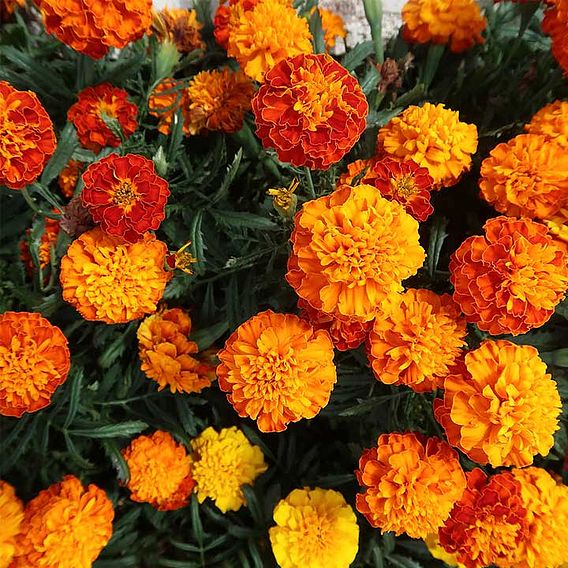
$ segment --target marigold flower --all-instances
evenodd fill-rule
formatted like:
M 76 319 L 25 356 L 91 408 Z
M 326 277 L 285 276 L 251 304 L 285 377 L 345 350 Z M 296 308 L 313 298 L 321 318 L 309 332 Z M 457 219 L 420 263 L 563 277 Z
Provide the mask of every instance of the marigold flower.
M 457 560 L 457 555 L 448 552 L 440 545 L 438 534 L 436 533 L 432 533 L 423 539 L 431 555 L 435 558 L 442 561 L 445 564 L 451 567 L 464 568 L 464 565 Z
M 418 224 L 404 209 L 400 204 L 386 200 L 376 189 L 368 185 L 360 185 L 355 187 L 343 186 L 331 194 L 305 203 L 302 210 L 295 217 L 295 228 L 291 236 L 292 248 L 286 279 L 299 295 L 315 309 L 340 319 L 364 322 L 373 320 L 382 302 L 390 293 L 402 292 L 402 281 L 417 272 L 424 260 L 425 254 L 419 243 Z
M 137 106 L 128 101 L 128 94 L 125 90 L 115 87 L 108 83 L 103 83 L 93 87 L 88 87 L 79 93 L 77 102 L 70 107 L 67 114 L 68 120 L 74 124 L 81 145 L 97 154 L 106 146 L 117 147 L 121 144 L 121 139 L 111 129 L 105 121 L 114 121 L 126 139 L 137 130 Z
M 98 0 L 36 0 L 42 14 L 45 28 L 47 32 L 56 36 L 59 40 L 75 50 L 96 59 L 103 57 L 108 51 L 110 47 L 123 48 L 128 44 L 141 38 L 149 31 L 152 21 L 152 0 L 106 0 L 102 2 Z
M 212 364 L 200 360 L 193 356 L 198 353 L 199 349 L 196 343 L 187 339 L 191 329 L 191 319 L 184 311 L 178 308 L 164 310 L 148 317 L 140 324 L 137 334 L 139 345 L 139 355 L 142 362 L 142 371 L 150 378 L 159 383 L 159 391 L 169 387 L 171 393 L 181 392 L 188 393 L 199 392 L 210 385 L 215 377 L 215 369 Z
M 73 197 L 77 183 L 82 172 L 83 166 L 82 162 L 75 160 L 70 160 L 60 173 L 58 177 L 58 183 L 64 197 L 70 199 Z
M 183 54 L 189 53 L 197 49 L 203 49 L 205 44 L 201 36 L 201 30 L 204 26 L 198 21 L 196 11 L 187 9 L 175 9 L 165 8 L 157 14 L 158 26 L 157 32 L 162 41 L 168 40 L 175 44 L 178 51 Z
M 196 484 L 196 492 L 198 500 L 201 504 L 206 498 L 212 499 L 217 507 L 224 513 L 231 510 L 236 511 L 246 504 L 246 499 L 241 487 L 246 484 L 252 484 L 256 478 L 267 470 L 267 466 L 260 448 L 251 444 L 242 432 L 234 427 L 225 428 L 218 432 L 211 427 L 204 430 L 198 437 L 191 441 L 191 448 L 192 474 Z
M 226 50 L 228 49 L 228 42 L 231 29 L 231 7 L 238 3 L 242 11 L 252 10 L 261 0 L 229 0 L 228 5 L 224 2 L 219 3 L 213 20 L 214 28 L 214 37 L 218 44 Z M 235 18 L 233 22 L 234 25 L 238 25 L 239 21 Z
M 70 355 L 67 340 L 61 330 L 37 313 L 21 312 L 6 312 L 0 316 L 0 415 L 20 417 L 26 412 L 35 412 L 49 405 L 53 394 L 58 387 L 65 382 L 70 368 Z
M 8 20 L 11 15 L 15 12 L 16 8 L 20 8 L 25 6 L 25 0 L 0 0 L 0 22 Z M 0 568 L 2 565 L 0 561 Z
M 8 568 L 14 555 L 18 535 L 20 534 L 20 530 L 24 515 L 24 508 L 22 502 L 17 497 L 14 489 L 11 485 L 0 479 L 0 510 L 2 521 L 0 528 L 0 568 Z
M 529 124 L 525 125 L 525 130 L 531 134 L 543 135 L 561 145 L 564 149 L 568 148 L 568 101 L 563 101 L 557 100 L 547 105 L 541 109 L 534 115 Z
M 307 322 L 292 314 L 277 314 L 268 310 L 254 316 L 238 327 L 228 339 L 224 347 L 218 354 L 221 364 L 216 368 L 220 389 L 228 393 L 227 398 L 241 417 L 248 416 L 257 422 L 258 428 L 264 432 L 276 432 L 285 430 L 289 422 L 295 422 L 303 418 L 314 418 L 327 403 L 336 380 L 336 371 L 333 362 L 334 352 L 329 334 L 322 330 L 315 331 Z
M 366 127 L 366 118 L 368 111 L 367 101 L 356 79 L 327 54 L 309 54 L 283 60 L 274 66 L 265 77 L 265 81 L 253 99 L 252 106 L 257 128 L 257 134 L 265 147 L 275 148 L 280 160 L 298 166 L 306 166 L 313 169 L 325 169 L 337 162 L 353 147 Z
M 173 120 L 178 110 L 182 110 L 183 130 L 184 135 L 189 135 L 189 121 L 188 117 L 189 103 L 187 89 L 182 82 L 172 78 L 166 78 L 160 82 L 152 92 L 148 102 L 148 106 L 149 114 L 158 118 L 158 131 L 166 135 L 171 132 Z
M 486 29 L 486 20 L 482 14 L 479 5 L 473 0 L 408 0 L 402 9 L 403 29 L 403 35 L 406 40 L 413 43 L 421 43 L 449 44 L 451 52 L 460 53 L 471 48 L 476 44 L 482 44 L 484 40 L 480 33 Z
M 56 140 L 51 119 L 34 93 L 30 91 L 17 91 L 8 82 L 0 81 L 0 132 L 2 132 L 2 143 L 0 147 L 0 184 L 12 189 L 21 189 L 33 183 L 43 171 L 45 165 L 55 150 Z
M 39 250 L 38 248 L 39 268 L 43 271 L 51 262 L 52 251 L 57 242 L 60 230 L 60 224 L 59 220 L 46 217 L 44 229 L 40 239 Z M 31 229 L 27 229 L 25 238 L 20 243 L 20 249 L 21 259 L 30 277 L 35 271 L 35 264 L 30 251 L 29 241 L 31 234 Z
M 282 568 L 348 568 L 354 560 L 358 550 L 359 529 L 355 514 L 341 493 L 333 490 L 304 488 L 294 490 L 285 498 L 279 501 L 274 509 L 273 516 L 276 525 L 268 530 L 272 549 L 278 565 Z
M 297 197 L 295 193 L 299 185 L 299 181 L 295 178 L 288 187 L 272 188 L 267 191 L 267 194 L 273 198 L 273 205 L 276 211 L 285 218 L 289 218 L 293 217 L 296 211 L 297 203 Z
M 545 11 L 542 23 L 542 30 L 552 37 L 552 53 L 557 60 L 560 66 L 564 71 L 565 76 L 568 76 L 568 40 L 566 34 L 566 23 L 568 20 L 568 0 L 549 0 L 547 9 Z
M 149 233 L 145 234 L 143 240 L 133 244 L 128 243 L 105 233 L 99 227 L 84 233 L 73 242 L 61 262 L 60 278 L 63 291 L 63 298 L 77 309 L 86 320 L 95 321 L 103 321 L 110 324 L 128 322 L 154 312 L 168 282 L 172 274 L 164 270 L 164 261 L 167 250 L 166 245 Z
M 549 230 L 549 234 L 555 241 L 565 252 L 568 258 L 568 206 L 560 210 L 558 214 L 544 221 Z
M 436 531 L 448 517 L 453 506 L 462 497 L 466 484 L 465 476 L 460 466 L 457 453 L 443 440 L 436 438 L 428 438 L 416 433 L 380 435 L 376 447 L 364 451 L 359 461 L 359 469 L 356 473 L 359 483 L 365 491 L 357 495 L 356 502 L 358 511 L 362 513 L 373 527 L 380 528 L 382 532 L 394 531 L 397 536 L 405 532 L 412 538 L 423 538 Z
M 326 50 L 328 51 L 334 48 L 338 37 L 343 39 L 348 35 L 344 23 L 343 18 L 338 14 L 330 10 L 321 7 L 317 7 L 321 20 Z
M 556 306 L 563 298 L 568 288 L 568 264 L 566 252 L 548 235 L 545 226 L 526 219 L 516 219 L 502 216 L 488 220 L 484 227 L 485 235 L 467 238 L 452 256 L 450 261 L 451 281 L 455 289 L 453 297 L 465 315 L 468 322 L 476 323 L 479 328 L 493 335 L 508 333 L 517 335 L 544 324 L 552 315 Z
M 398 116 L 393 119 L 379 131 L 378 142 L 379 149 L 387 154 L 404 160 L 410 158 L 419 165 L 426 168 L 434 181 L 434 189 L 454 185 L 462 174 L 470 169 L 473 155 L 477 149 L 477 129 L 475 125 L 459 122 L 459 112 L 444 108 L 443 104 L 434 105 L 426 102 L 422 107 L 410 106 Z
M 459 308 L 448 294 L 438 295 L 431 291 L 423 289 L 409 289 L 403 295 L 393 294 L 383 303 L 380 316 L 376 318 L 368 340 L 368 354 L 372 369 L 377 379 L 386 384 L 407 385 L 419 393 L 440 387 L 444 377 L 455 363 L 465 345 L 466 323 L 461 317 Z
M 436 418 L 443 426 L 450 444 L 460 449 L 473 460 L 481 464 L 489 463 L 494 467 L 513 465 L 520 467 L 532 464 L 534 454 L 546 456 L 553 445 L 553 434 L 559 428 L 558 419 L 561 409 L 561 403 L 556 384 L 546 372 L 546 366 L 534 347 L 526 345 L 519 346 L 504 340 L 482 342 L 479 348 L 466 354 L 464 363 L 444 380 L 444 400 L 435 400 L 434 407 Z
M 60 482 L 42 491 L 26 505 L 20 535 L 17 542 L 16 555 L 10 568 L 27 568 L 39 566 L 53 568 L 91 568 L 92 564 L 111 538 L 114 513 L 112 503 L 103 490 L 92 484 L 85 488 L 76 477 L 68 475 Z
M 439 531 L 440 542 L 446 551 L 455 555 L 460 563 L 468 568 L 482 568 L 489 565 L 512 566 L 517 560 L 520 542 L 527 538 L 527 512 L 521 496 L 521 485 L 510 472 L 499 473 L 489 477 L 479 468 L 467 473 L 467 487 L 461 499 L 452 510 L 449 517 Z
M 165 217 L 165 206 L 170 195 L 168 183 L 156 174 L 153 161 L 142 156 L 131 154 L 124 155 L 111 154 L 89 166 L 83 175 L 84 188 L 81 194 L 83 204 L 89 211 L 95 223 L 99 223 L 103 230 L 110 235 L 119 236 L 130 242 L 135 242 L 141 239 L 146 231 L 158 228 Z
M 350 163 L 347 166 L 347 171 L 341 174 L 337 182 L 337 186 L 346 185 L 356 186 L 361 184 L 374 185 L 375 174 L 374 173 L 373 166 L 377 160 L 375 157 L 370 159 L 360 159 Z
M 126 485 L 131 493 L 130 497 L 133 501 L 149 503 L 158 510 L 162 511 L 175 510 L 187 505 L 195 484 L 191 474 L 191 468 L 190 459 L 184 446 L 177 443 L 169 433 L 159 430 L 148 436 L 142 435 L 132 440 L 129 446 L 121 452 L 128 466 L 130 474 L 129 479 Z

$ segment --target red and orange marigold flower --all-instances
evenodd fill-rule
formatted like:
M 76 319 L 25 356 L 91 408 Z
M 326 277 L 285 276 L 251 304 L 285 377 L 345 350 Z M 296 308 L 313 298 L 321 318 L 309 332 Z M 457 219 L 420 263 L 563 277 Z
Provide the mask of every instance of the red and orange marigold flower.
M 70 200 L 73 197 L 78 181 L 83 169 L 84 164 L 82 162 L 75 160 L 69 160 L 69 161 L 59 174 L 58 178 L 58 182 L 62 195 Z
M 39 246 L 37 251 L 39 263 L 39 267 L 42 271 L 50 264 L 53 250 L 57 242 L 60 230 L 60 224 L 59 220 L 45 217 L 45 224 L 43 232 L 41 236 Z M 29 240 L 31 236 L 31 229 L 27 229 L 25 238 L 20 243 L 21 258 L 29 274 L 32 275 L 35 270 L 35 263 L 32 257 L 30 249 Z
M 541 108 L 532 118 L 529 124 L 525 125 L 525 130 L 531 134 L 543 135 L 557 143 L 565 149 L 568 148 L 568 101 L 563 101 L 557 100 Z
M 368 159 L 359 159 L 352 162 L 347 165 L 347 171 L 341 174 L 337 182 L 337 186 L 346 185 L 356 186 L 361 184 L 374 185 L 375 176 L 373 166 L 376 162 L 378 158 L 372 158 Z
M 0 512 L 2 516 L 2 522 L 0 526 L 0 568 L 8 568 L 10 565 L 15 552 L 16 545 L 24 515 L 24 508 L 21 500 L 17 497 L 14 489 L 11 485 L 0 479 Z
M 307 54 L 283 60 L 271 69 L 251 103 L 257 127 L 257 134 L 265 147 L 275 148 L 280 160 L 296 166 L 306 166 L 313 169 L 325 169 L 337 162 L 353 147 L 366 127 L 366 118 L 368 111 L 367 101 L 356 79 L 345 69 L 327 54 Z
M 227 51 L 230 32 L 231 16 L 231 7 L 238 3 L 241 11 L 252 10 L 260 0 L 229 0 L 228 5 L 225 1 L 220 2 L 214 17 L 214 36 L 218 44 Z M 236 17 L 233 22 L 234 24 L 238 24 L 238 20 Z
M 158 130 L 163 134 L 168 134 L 172 131 L 172 126 L 176 113 L 181 109 L 181 120 L 183 120 L 183 133 L 189 135 L 189 121 L 188 117 L 189 103 L 187 88 L 183 82 L 172 78 L 166 78 L 159 83 L 152 92 L 148 102 L 148 106 L 149 114 L 158 118 Z
M 154 28 L 162 41 L 168 40 L 174 44 L 180 53 L 185 54 L 189 53 L 197 49 L 203 49 L 205 44 L 201 36 L 201 30 L 204 26 L 197 19 L 197 14 L 195 10 L 170 8 L 165 8 L 158 13 L 154 20 Z
M 542 28 L 544 32 L 551 36 L 552 42 L 552 53 L 557 60 L 565 75 L 568 76 L 568 38 L 566 33 L 567 29 L 568 15 L 568 0 L 549 0 L 547 9 L 545 10 Z

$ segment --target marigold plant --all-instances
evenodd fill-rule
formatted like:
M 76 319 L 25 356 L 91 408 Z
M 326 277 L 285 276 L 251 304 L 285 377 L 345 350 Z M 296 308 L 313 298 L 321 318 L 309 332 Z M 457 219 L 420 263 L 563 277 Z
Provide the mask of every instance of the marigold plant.
M 39 268 L 43 270 L 50 265 L 53 250 L 57 242 L 60 230 L 60 224 L 59 220 L 46 217 L 44 230 L 41 236 L 39 246 L 37 251 L 39 263 Z M 20 248 L 21 258 L 29 274 L 32 276 L 36 268 L 30 249 L 29 240 L 31 236 L 31 229 L 28 229 L 24 238 L 20 243 Z
M 566 36 L 566 23 L 568 16 L 568 0 L 551 0 L 547 2 L 547 6 L 542 23 L 542 30 L 551 36 L 552 42 L 552 52 L 561 67 L 564 71 L 565 76 L 568 76 L 568 40 Z
M 17 8 L 25 7 L 25 0 L 0 0 L 0 22 L 8 20 L 14 13 Z
M 181 117 L 183 121 L 182 129 L 184 134 L 188 135 L 190 132 L 189 128 L 190 124 L 188 115 L 189 107 L 189 103 L 187 89 L 183 83 L 172 78 L 166 78 L 159 83 L 154 89 L 151 94 L 148 101 L 148 106 L 149 114 L 158 118 L 158 130 L 163 134 L 170 134 L 173 122 L 177 112 L 181 110 Z
M 362 184 L 370 185 L 374 185 L 375 173 L 373 166 L 378 161 L 377 158 L 372 158 L 368 159 L 359 159 L 349 163 L 347 166 L 347 171 L 341 174 L 337 183 L 338 187 L 342 185 L 349 185 L 354 186 Z
M 318 11 L 321 19 L 326 49 L 328 51 L 334 48 L 336 44 L 337 38 L 345 39 L 347 32 L 343 19 L 340 14 L 322 7 L 318 7 Z
M 17 539 L 20 533 L 21 526 L 24 516 L 24 508 L 21 500 L 17 497 L 14 489 L 11 485 L 0 479 L 0 511 L 2 515 L 2 523 L 0 526 L 0 568 L 9 568 L 12 559 L 15 553 Z
M 77 160 L 70 160 L 61 171 L 58 177 L 58 184 L 63 196 L 69 199 L 73 197 L 79 179 L 84 167 L 83 163 Z
M 525 127 L 525 131 L 531 134 L 539 135 L 543 135 L 557 143 L 565 149 L 568 148 L 568 101 L 557 100 L 540 109 L 532 118 L 530 122 Z
M 181 53 L 186 54 L 198 49 L 203 49 L 205 44 L 201 36 L 201 31 L 203 24 L 198 21 L 196 10 L 165 8 L 158 13 L 154 21 L 154 27 L 162 41 L 168 40 L 175 44 L 177 50 Z

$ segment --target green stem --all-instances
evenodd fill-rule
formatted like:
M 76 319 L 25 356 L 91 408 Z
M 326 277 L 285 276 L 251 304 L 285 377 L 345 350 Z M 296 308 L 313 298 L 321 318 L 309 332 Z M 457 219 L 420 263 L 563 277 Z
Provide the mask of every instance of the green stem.
M 34 186 L 29 186 L 19 190 L 24 199 L 32 210 L 36 213 L 48 218 L 55 219 L 60 219 L 62 215 L 42 210 L 35 200 L 30 194 L 28 188 Z
M 366 18 L 370 26 L 372 39 L 374 43 L 377 63 L 381 65 L 384 63 L 384 53 L 382 33 L 382 27 L 383 11 L 382 0 L 363 0 L 365 13 Z
M 306 178 L 307 180 L 308 185 L 309 195 L 311 199 L 315 199 L 317 198 L 313 181 L 313 179 L 311 174 L 311 170 L 307 167 L 305 167 Z

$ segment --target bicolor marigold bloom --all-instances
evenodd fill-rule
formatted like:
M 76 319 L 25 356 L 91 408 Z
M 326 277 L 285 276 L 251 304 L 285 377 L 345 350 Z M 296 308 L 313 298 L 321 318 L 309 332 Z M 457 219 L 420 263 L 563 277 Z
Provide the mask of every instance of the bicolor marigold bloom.
M 36 2 L 42 14 L 45 28 L 47 32 L 54 35 L 62 42 L 77 51 L 96 59 L 103 57 L 112 46 L 120 49 L 144 36 L 149 31 L 152 21 L 152 0 L 106 0 L 102 3 L 98 0 L 40 0 Z
M 188 339 L 191 328 L 191 319 L 184 311 L 178 308 L 164 310 L 148 317 L 140 324 L 137 334 L 139 345 L 139 355 L 142 362 L 142 371 L 151 379 L 159 384 L 159 391 L 168 387 L 172 393 L 180 392 L 187 393 L 199 392 L 210 385 L 215 377 L 215 369 L 212 364 L 194 357 L 198 353 L 199 349 L 196 343 Z
M 368 105 L 364 94 L 356 79 L 328 54 L 309 54 L 283 60 L 272 68 L 267 74 L 264 82 L 253 99 L 252 106 L 257 128 L 256 132 L 265 147 L 274 148 L 280 160 L 296 166 L 306 166 L 313 169 L 325 169 L 337 162 L 353 147 L 366 127 Z
M 236 511 L 246 504 L 246 499 L 241 487 L 246 484 L 253 484 L 257 477 L 268 470 L 260 447 L 251 444 L 242 432 L 234 427 L 225 428 L 218 432 L 211 427 L 204 430 L 198 437 L 191 441 L 191 456 L 192 474 L 196 484 L 195 491 L 200 504 L 207 498 L 212 499 L 217 507 L 224 513 L 228 511 Z
M 347 171 L 341 174 L 337 182 L 337 187 L 344 185 L 349 185 L 354 186 L 362 184 L 373 185 L 375 177 L 374 173 L 373 166 L 377 160 L 375 157 L 370 159 L 360 159 L 350 163 L 347 166 Z
M 183 121 L 183 133 L 188 136 L 189 132 L 189 121 L 188 117 L 189 103 L 187 89 L 182 81 L 178 81 L 172 78 L 166 78 L 157 85 L 149 98 L 148 105 L 149 114 L 158 118 L 158 131 L 167 135 L 171 132 L 174 118 L 177 112 L 181 109 L 181 118 Z
M 469 49 L 476 44 L 482 44 L 484 40 L 481 34 L 486 29 L 486 20 L 475 0 L 408 0 L 402 9 L 403 29 L 403 36 L 409 42 L 421 44 L 431 42 L 437 44 L 449 44 L 450 50 L 455 53 L 460 53 Z
M 64 299 L 77 309 L 86 320 L 101 321 L 111 324 L 128 322 L 156 311 L 157 305 L 163 295 L 165 287 L 172 275 L 163 268 L 168 247 L 149 233 L 145 233 L 143 240 L 132 244 L 107 234 L 98 227 L 80 235 L 70 246 L 61 263 L 60 279 Z
M 181 444 L 177 443 L 169 433 L 159 430 L 148 436 L 142 435 L 132 440 L 129 446 L 121 452 L 128 466 L 130 474 L 129 479 L 126 485 L 131 493 L 130 497 L 133 501 L 150 503 L 156 510 L 164 511 L 175 510 L 187 505 L 195 484 L 191 474 L 191 466 L 190 459 L 185 447 Z
M 12 189 L 21 189 L 35 182 L 43 170 L 47 162 L 55 151 L 56 140 L 51 119 L 35 94 L 30 91 L 19 91 L 6 82 L 0 80 L 0 129 L 2 140 L 0 147 L 0 184 Z
M 8 568 L 15 553 L 17 538 L 19 536 L 21 526 L 24 516 L 24 508 L 22 503 L 16 495 L 13 487 L 5 481 L 0 480 L 0 512 L 2 523 L 0 526 L 0 568 Z
M 239 3 L 239 10 L 244 11 L 251 10 L 262 0 L 229 0 L 227 5 L 224 0 L 218 6 L 214 18 L 214 37 L 218 44 L 226 50 L 228 49 L 228 42 L 231 29 L 231 18 L 232 8 L 235 4 Z M 232 24 L 239 25 L 239 20 L 235 17 Z
M 565 149 L 568 149 L 568 101 L 563 101 L 557 100 L 547 105 L 541 109 L 534 115 L 529 124 L 525 125 L 525 130 L 531 134 L 543 135 L 557 143 Z
M 60 482 L 42 491 L 26 505 L 20 536 L 17 541 L 16 554 L 11 568 L 47 567 L 52 568 L 90 568 L 111 537 L 114 512 L 112 503 L 103 490 L 93 484 L 83 487 L 80 480 L 69 474 Z
M 100 223 L 101 228 L 108 234 L 121 237 L 132 243 L 141 239 L 146 231 L 158 229 L 165 216 L 165 207 L 170 193 L 168 183 L 156 173 L 153 161 L 140 155 L 130 154 L 123 156 L 111 154 L 89 166 L 82 176 L 84 186 L 81 196 L 83 204 L 89 211 L 95 223 Z
M 231 6 L 229 20 L 229 31 L 227 47 L 227 53 L 229 57 L 234 57 L 247 76 L 254 80 L 262 82 L 266 73 L 282 60 L 302 54 L 308 54 L 312 52 L 311 35 L 307 20 L 299 16 L 291 4 L 291 0 L 261 0 L 248 10 L 244 3 L 238 2 Z
M 459 112 L 444 108 L 443 104 L 424 103 L 422 107 L 412 105 L 380 129 L 378 137 L 378 148 L 389 155 L 403 160 L 411 159 L 419 165 L 426 168 L 434 181 L 434 189 L 454 185 L 463 173 L 470 169 L 472 161 L 472 154 L 476 153 L 478 140 L 476 126 L 459 121 Z
M 459 568 L 464 568 L 464 565 L 457 560 L 457 555 L 449 553 L 440 545 L 438 534 L 436 533 L 432 533 L 423 539 L 431 555 L 435 558 L 444 562 L 447 566 Z
M 39 268 L 43 270 L 50 265 L 52 255 L 52 251 L 57 242 L 60 230 L 60 224 L 59 220 L 45 217 L 45 224 L 43 232 L 41 236 L 38 250 L 39 264 Z M 21 258 L 26 268 L 29 275 L 33 274 L 36 268 L 30 250 L 29 241 L 31 234 L 31 229 L 27 229 L 25 238 L 20 243 Z
M 317 310 L 343 320 L 364 322 L 373 320 L 382 302 L 389 294 L 402 291 L 402 281 L 416 273 L 423 263 L 426 254 L 419 243 L 418 224 L 398 203 L 384 199 L 376 189 L 368 185 L 360 185 L 355 187 L 343 186 L 331 194 L 305 203 L 295 219 L 295 228 L 291 236 L 292 252 L 289 259 L 286 279 L 300 297 Z
M 568 207 L 568 152 L 559 144 L 542 135 L 532 134 L 522 134 L 505 143 L 498 144 L 482 163 L 480 185 L 482 197 L 498 211 L 509 216 L 519 216 L 531 218 L 546 219 L 554 215 L 563 207 Z
M 468 568 L 482 568 L 489 565 L 506 566 L 513 566 L 518 558 L 519 546 L 522 541 L 527 538 L 527 511 L 521 497 L 521 485 L 509 471 L 488 476 L 479 468 L 467 473 L 467 487 L 462 497 L 452 510 L 449 517 L 439 531 L 440 542 L 447 552 L 456 556 L 458 561 Z
M 294 489 L 286 498 L 279 501 L 274 509 L 273 516 L 276 525 L 268 530 L 273 553 L 280 568 L 348 568 L 354 560 L 358 550 L 359 530 L 354 512 L 341 493 L 333 490 L 314 488 Z
M 544 18 L 542 22 L 542 30 L 552 37 L 552 53 L 564 71 L 565 76 L 568 76 L 568 40 L 566 34 L 566 23 L 568 20 L 568 0 L 550 0 L 544 14 Z
M 468 322 L 476 323 L 479 328 L 493 335 L 508 333 L 519 335 L 544 324 L 552 315 L 556 306 L 563 298 L 568 288 L 568 258 L 562 247 L 549 236 L 545 226 L 526 219 L 517 219 L 502 216 L 488 220 L 484 226 L 485 235 L 468 237 L 450 258 L 450 279 L 455 289 L 453 298 L 458 303 Z
M 67 378 L 71 363 L 67 340 L 62 331 L 37 313 L 21 312 L 5 312 L 0 317 L 0 415 L 20 417 L 26 412 L 35 412 L 49 405 L 54 392 Z
M 178 51 L 183 54 L 189 53 L 197 49 L 203 49 L 205 44 L 201 36 L 201 30 L 204 26 L 198 21 L 196 11 L 187 9 L 175 9 L 165 8 L 156 15 L 155 23 L 154 27 L 162 41 L 168 40 L 175 44 Z
M 125 90 L 115 87 L 108 83 L 103 83 L 93 87 L 87 87 L 78 94 L 78 100 L 69 109 L 67 113 L 68 120 L 74 124 L 81 145 L 97 154 L 105 147 L 117 147 L 121 144 L 121 140 L 106 123 L 113 120 L 125 138 L 131 136 L 138 127 L 137 118 L 137 106 L 128 100 L 128 94 Z
M 343 19 L 340 15 L 330 10 L 320 7 L 318 7 L 319 14 L 321 19 L 324 36 L 325 45 L 327 52 L 335 47 L 337 38 L 341 38 L 344 39 L 347 35 L 347 33 Z
M 228 393 L 227 398 L 241 417 L 249 417 L 257 421 L 258 428 L 264 432 L 277 432 L 285 430 L 288 424 L 304 418 L 314 418 L 327 403 L 336 381 L 336 371 L 333 361 L 333 346 L 328 333 L 322 330 L 315 331 L 307 322 L 292 314 L 278 314 L 268 310 L 252 317 L 235 330 L 218 354 L 221 364 L 216 368 L 220 389 Z
M 60 173 L 58 177 L 58 182 L 62 195 L 70 200 L 73 197 L 77 183 L 82 172 L 83 166 L 82 162 L 75 160 L 70 160 Z
M 460 465 L 457 453 L 444 441 L 435 437 L 429 438 L 417 433 L 393 434 L 380 435 L 376 447 L 364 451 L 359 461 L 359 469 L 356 473 L 358 481 L 365 491 L 356 495 L 357 510 L 362 513 L 373 527 L 380 528 L 382 532 L 394 531 L 397 536 L 405 532 L 412 538 L 423 538 L 437 530 L 448 517 L 455 503 L 461 498 L 467 483 Z
M 475 350 L 468 352 L 465 357 L 465 362 L 444 379 L 444 399 L 434 401 L 435 417 L 443 426 L 450 444 L 460 449 L 474 461 L 481 464 L 489 463 L 494 467 L 513 465 L 519 467 L 530 465 L 535 454 L 546 456 L 554 443 L 553 436 L 559 427 L 558 420 L 561 410 L 561 402 L 557 387 L 535 348 L 527 345 L 520 346 L 504 340 L 486 340 Z
M 382 305 L 380 316 L 375 319 L 368 341 L 368 356 L 376 379 L 386 384 L 405 385 L 420 393 L 440 387 L 444 377 L 450 372 L 465 345 L 466 325 L 458 307 L 448 294 L 438 295 L 427 289 L 409 289 L 403 295 L 395 294 L 388 297 Z

